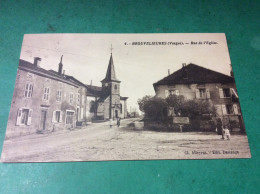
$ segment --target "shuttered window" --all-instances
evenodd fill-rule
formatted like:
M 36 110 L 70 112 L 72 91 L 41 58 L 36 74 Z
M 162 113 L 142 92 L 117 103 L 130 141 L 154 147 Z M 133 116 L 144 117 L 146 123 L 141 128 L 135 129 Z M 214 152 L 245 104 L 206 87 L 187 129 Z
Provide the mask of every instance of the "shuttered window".
M 230 98 L 231 96 L 231 92 L 230 88 L 219 88 L 219 92 L 220 98 Z
M 200 88 L 196 89 L 196 98 L 199 99 L 209 99 L 210 97 L 210 92 L 208 88 Z
M 60 110 L 57 110 L 53 112 L 52 122 L 56 123 L 61 122 L 62 122 L 62 115 Z
M 16 125 L 31 125 L 32 117 L 32 109 L 26 108 L 20 108 L 18 111 L 17 116 Z

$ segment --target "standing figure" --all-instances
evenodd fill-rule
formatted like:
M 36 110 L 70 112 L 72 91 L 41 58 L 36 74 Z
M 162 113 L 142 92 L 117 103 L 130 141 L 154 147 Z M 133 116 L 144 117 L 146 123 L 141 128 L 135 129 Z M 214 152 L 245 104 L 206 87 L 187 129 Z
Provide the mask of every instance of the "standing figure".
M 218 123 L 216 124 L 217 126 L 216 125 L 218 135 L 222 135 L 222 139 L 224 139 L 223 131 L 223 127 L 222 120 L 219 118 L 217 118 L 216 122 Z
M 117 119 L 117 126 L 119 127 L 120 126 L 120 122 L 121 118 L 119 116 Z
M 224 126 L 223 131 L 223 136 L 227 138 L 227 140 L 230 140 L 230 132 L 228 128 L 226 127 L 228 126 Z

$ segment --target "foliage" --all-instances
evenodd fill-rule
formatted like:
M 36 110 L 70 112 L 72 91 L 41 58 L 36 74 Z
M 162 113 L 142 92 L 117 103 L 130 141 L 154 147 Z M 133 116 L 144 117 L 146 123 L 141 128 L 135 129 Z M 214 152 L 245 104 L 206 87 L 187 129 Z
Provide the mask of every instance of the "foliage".
M 215 108 L 209 100 L 199 100 L 195 99 L 189 100 L 185 99 L 184 96 L 171 95 L 165 99 L 149 96 L 145 96 L 141 99 L 138 100 L 139 109 L 145 114 L 145 118 L 150 120 L 159 121 L 166 120 L 168 116 L 167 112 L 172 106 L 174 110 L 175 115 L 176 114 L 182 116 L 186 116 L 192 119 L 196 118 L 201 117 L 204 115 L 213 116 L 217 113 L 216 112 Z
M 145 113 L 145 119 L 147 119 L 155 121 L 161 121 L 166 119 L 167 117 L 167 104 L 165 100 L 161 98 L 154 97 L 148 96 L 144 96 L 143 98 L 138 100 L 139 109 Z

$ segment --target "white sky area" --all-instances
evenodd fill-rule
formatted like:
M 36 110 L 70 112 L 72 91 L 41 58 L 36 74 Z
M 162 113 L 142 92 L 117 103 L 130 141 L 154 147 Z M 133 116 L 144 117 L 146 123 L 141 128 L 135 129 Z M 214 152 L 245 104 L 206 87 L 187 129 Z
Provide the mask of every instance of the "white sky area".
M 111 44 L 114 49 L 112 50 L 115 69 L 117 78 L 121 81 L 121 96 L 128 97 L 128 110 L 136 108 L 138 109 L 137 100 L 146 95 L 155 95 L 153 84 L 168 75 L 168 68 L 171 74 L 182 67 L 182 63 L 193 63 L 206 68 L 229 75 L 230 75 L 230 59 L 227 46 L 225 34 L 221 33 L 209 34 L 203 34 L 26 34 L 24 37 L 20 58 L 27 61 L 33 62 L 35 56 L 42 58 L 41 67 L 48 70 L 51 69 L 57 71 L 61 55 L 63 55 L 63 68 L 66 74 L 73 76 L 77 79 L 86 84 L 90 84 L 92 79 L 92 85 L 101 86 L 101 80 L 105 78 L 111 51 Z M 184 42 L 184 45 L 129 45 L 133 42 Z M 185 44 L 186 43 L 191 43 L 191 41 L 196 42 L 213 41 L 219 43 L 210 45 L 206 44 L 197 45 Z

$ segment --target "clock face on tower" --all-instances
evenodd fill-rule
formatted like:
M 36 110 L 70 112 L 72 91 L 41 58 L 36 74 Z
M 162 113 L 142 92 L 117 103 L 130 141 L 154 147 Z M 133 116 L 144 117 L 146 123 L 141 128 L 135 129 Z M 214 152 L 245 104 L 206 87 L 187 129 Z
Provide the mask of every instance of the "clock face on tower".
M 108 83 L 105 83 L 105 87 L 109 86 L 108 85 Z

